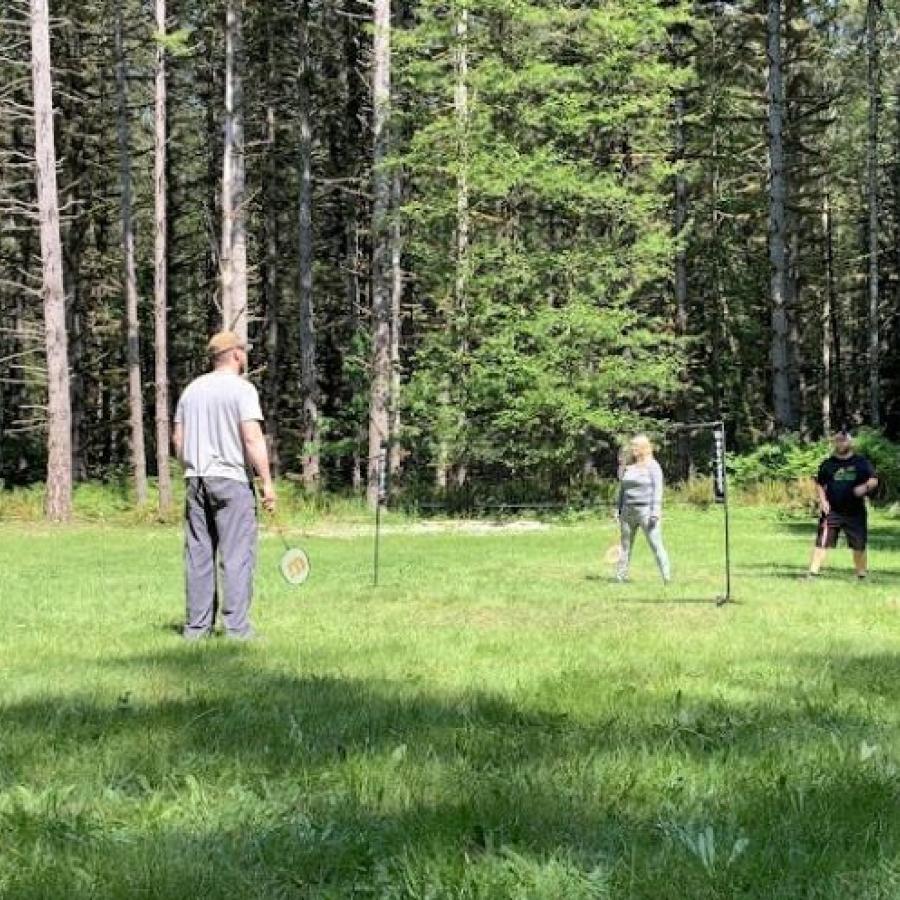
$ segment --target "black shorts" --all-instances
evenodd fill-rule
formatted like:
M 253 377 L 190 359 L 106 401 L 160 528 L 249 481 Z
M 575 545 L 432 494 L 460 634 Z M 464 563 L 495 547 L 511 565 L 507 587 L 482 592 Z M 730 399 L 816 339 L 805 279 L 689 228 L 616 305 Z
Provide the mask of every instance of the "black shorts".
M 845 532 L 848 545 L 852 550 L 861 551 L 866 550 L 867 538 L 867 517 L 865 513 L 859 514 L 846 515 L 832 511 L 827 516 L 823 514 L 820 518 L 816 540 L 816 547 L 823 549 L 831 549 L 836 547 L 841 530 Z

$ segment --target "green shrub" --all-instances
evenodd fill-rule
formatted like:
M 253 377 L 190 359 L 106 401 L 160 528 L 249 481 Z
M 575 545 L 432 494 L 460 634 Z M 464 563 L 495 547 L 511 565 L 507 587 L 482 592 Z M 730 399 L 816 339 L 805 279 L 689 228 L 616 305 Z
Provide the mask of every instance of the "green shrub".
M 867 429 L 860 432 L 856 443 L 858 451 L 868 457 L 874 464 L 879 476 L 879 487 L 876 497 L 881 500 L 894 501 L 900 499 L 900 444 L 894 443 L 890 441 L 877 431 Z
M 777 442 L 766 443 L 745 454 L 731 456 L 728 465 L 733 484 L 739 488 L 769 482 L 793 482 L 814 477 L 821 462 L 830 453 L 830 444 L 826 440 L 812 443 L 801 443 L 798 438 L 792 436 Z
M 785 492 L 778 502 L 783 502 L 788 498 L 794 504 L 802 502 L 807 489 L 797 486 L 813 479 L 821 462 L 831 453 L 831 443 L 827 440 L 804 443 L 794 435 L 776 442 L 762 444 L 750 452 L 731 456 L 728 465 L 732 484 L 741 490 L 742 498 L 768 494 L 773 500 L 780 490 L 774 485 L 782 485 Z M 894 500 L 900 497 L 900 445 L 893 443 L 878 432 L 870 429 L 862 429 L 856 437 L 856 450 L 874 462 L 881 483 L 875 499 Z

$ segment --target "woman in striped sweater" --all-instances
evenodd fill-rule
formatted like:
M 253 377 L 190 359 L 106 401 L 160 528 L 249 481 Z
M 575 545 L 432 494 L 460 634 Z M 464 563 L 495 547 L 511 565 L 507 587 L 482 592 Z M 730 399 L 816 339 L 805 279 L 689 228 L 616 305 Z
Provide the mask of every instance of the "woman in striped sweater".
M 664 481 L 662 471 L 653 454 L 652 444 L 645 434 L 637 434 L 630 441 L 630 461 L 620 470 L 617 512 L 621 535 L 621 546 L 616 575 L 618 582 L 626 581 L 634 542 L 638 529 L 643 531 L 654 554 L 664 583 L 670 582 L 670 564 L 662 539 L 661 525 Z

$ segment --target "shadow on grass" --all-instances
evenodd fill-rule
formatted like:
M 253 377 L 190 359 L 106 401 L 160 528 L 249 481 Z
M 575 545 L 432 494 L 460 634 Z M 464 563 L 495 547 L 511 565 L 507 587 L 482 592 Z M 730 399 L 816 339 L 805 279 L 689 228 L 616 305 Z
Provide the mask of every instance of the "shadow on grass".
M 641 590 L 647 594 L 636 596 L 630 593 L 636 585 L 634 582 L 620 583 L 614 578 L 607 576 L 592 574 L 584 575 L 584 580 L 596 584 L 605 584 L 610 591 L 601 598 L 615 603 L 654 604 L 662 606 L 673 604 L 703 604 L 714 605 L 718 599 L 716 593 L 712 591 L 706 595 L 698 593 L 685 596 L 672 592 L 678 588 L 666 587 L 661 583 L 655 586 L 656 594 L 650 594 L 651 588 L 647 585 L 641 584 Z
M 826 586 L 830 584 L 836 587 L 845 587 L 858 584 L 852 565 L 852 558 L 849 552 L 840 548 L 830 552 L 821 574 L 814 584 Z M 761 564 L 759 566 L 743 565 L 736 570 L 736 577 L 746 576 L 755 579 L 765 579 L 792 580 L 807 584 L 808 560 L 797 565 Z M 859 588 L 864 588 L 866 584 L 876 584 L 900 581 L 900 571 L 875 569 L 870 569 L 870 576 Z
M 260 669 L 261 656 L 251 648 L 214 643 L 117 661 L 123 673 L 135 672 L 135 685 L 107 706 L 88 696 L 40 698 L 0 707 L 0 789 L 24 791 L 0 804 L 0 835 L 20 867 L 0 883 L 11 897 L 462 897 L 590 897 L 574 889 L 591 873 L 601 873 L 613 895 L 640 897 L 846 897 L 840 886 L 900 851 L 896 778 L 875 754 L 861 763 L 857 748 L 873 731 L 862 699 L 874 685 L 885 700 L 900 701 L 900 662 L 894 657 L 798 658 L 798 675 L 821 677 L 823 667 L 835 684 L 795 698 L 761 692 L 745 704 L 626 691 L 614 708 L 588 718 L 521 705 L 480 691 L 438 695 L 421 690 L 414 675 L 403 681 L 293 675 Z M 530 864 L 539 868 L 555 858 L 562 867 L 553 886 L 527 893 Z M 142 681 L 148 674 L 176 681 L 167 700 L 142 702 Z M 693 837 L 709 824 L 721 844 L 721 859 L 691 849 Z M 543 696 L 577 690 L 584 673 L 548 681 Z M 729 856 L 744 837 L 749 849 L 730 863 Z M 97 810 L 105 805 L 114 811 L 104 820 Z
M 690 604 L 714 606 L 718 605 L 718 598 L 712 594 L 705 596 L 690 596 L 686 597 L 669 595 L 661 590 L 659 594 L 655 595 L 633 596 L 624 595 L 615 599 L 616 602 L 625 605 L 631 604 L 646 605 L 657 605 L 661 607 L 683 604 Z M 727 606 L 737 601 L 728 601 Z

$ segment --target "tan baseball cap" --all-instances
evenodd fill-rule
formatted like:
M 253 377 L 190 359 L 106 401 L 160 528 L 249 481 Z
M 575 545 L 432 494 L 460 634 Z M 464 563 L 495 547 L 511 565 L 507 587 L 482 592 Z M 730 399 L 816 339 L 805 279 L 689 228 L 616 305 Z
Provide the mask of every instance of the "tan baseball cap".
M 237 334 L 231 331 L 226 330 L 216 333 L 209 341 L 207 347 L 208 352 L 211 357 L 216 357 L 228 351 L 235 349 L 240 349 L 249 350 L 252 345 L 247 342 L 242 340 Z

